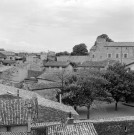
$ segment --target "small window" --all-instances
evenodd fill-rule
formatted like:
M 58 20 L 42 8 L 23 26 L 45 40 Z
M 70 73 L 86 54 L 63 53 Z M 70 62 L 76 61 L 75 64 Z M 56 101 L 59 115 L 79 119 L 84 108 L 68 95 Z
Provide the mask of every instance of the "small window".
M 126 49 L 128 49 L 127 46 Z
M 115 48 L 118 49 L 118 47 Z
M 92 55 L 92 59 L 93 58 L 96 56 Z
M 119 58 L 119 54 L 116 54 L 116 58 Z
M 110 58 L 112 57 L 112 54 L 109 54 L 107 55 L 109 59 Z
M 10 132 L 11 131 L 11 127 L 9 126 L 7 126 L 7 132 Z
M 108 51 L 108 46 L 107 49 Z
M 124 58 L 127 58 L 127 54 L 124 54 Z

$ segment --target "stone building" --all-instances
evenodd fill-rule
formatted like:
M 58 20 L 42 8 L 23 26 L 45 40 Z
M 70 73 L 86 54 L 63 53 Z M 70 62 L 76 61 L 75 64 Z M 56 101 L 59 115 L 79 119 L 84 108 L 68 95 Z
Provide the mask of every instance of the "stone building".
M 105 38 L 99 36 L 96 41 L 95 45 L 90 49 L 90 54 L 89 52 L 90 58 L 90 60 L 93 61 L 100 61 L 108 59 L 110 59 L 118 61 L 122 63 L 124 63 L 128 64 L 134 61 L 134 42 L 107 42 Z

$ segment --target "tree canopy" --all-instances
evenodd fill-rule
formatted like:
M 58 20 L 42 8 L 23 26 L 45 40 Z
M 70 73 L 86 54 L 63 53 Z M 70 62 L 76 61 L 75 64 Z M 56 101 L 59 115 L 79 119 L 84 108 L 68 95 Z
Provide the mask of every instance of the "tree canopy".
M 56 53 L 56 56 L 66 56 L 70 55 L 70 53 L 66 51 L 62 52 L 60 52 Z
M 71 55 L 88 55 L 88 53 L 87 46 L 83 43 L 76 45 L 73 47 L 73 52 L 72 50 Z
M 68 104 L 72 106 L 83 106 L 87 107 L 87 117 L 89 120 L 89 114 L 90 106 L 92 105 L 93 101 L 100 98 L 101 97 L 107 97 L 107 93 L 103 90 L 105 89 L 100 89 L 103 87 L 100 85 L 106 85 L 104 84 L 108 82 L 100 75 L 99 71 L 83 70 L 81 70 L 74 75 L 73 75 L 69 78 L 67 83 L 66 84 L 66 93 L 64 93 L 63 99 L 63 103 Z
M 124 64 L 118 63 L 113 64 L 115 65 L 109 66 L 104 75 L 104 76 L 107 80 L 109 82 L 106 86 L 107 91 L 111 93 L 112 96 L 115 101 L 115 110 L 117 110 L 117 105 L 121 98 L 125 98 L 126 102 L 128 98 L 133 94 L 134 94 L 134 74 L 133 72 L 128 70 Z
M 107 42 L 115 42 L 113 40 L 109 38 L 107 34 L 103 34 L 97 37 L 105 38 Z

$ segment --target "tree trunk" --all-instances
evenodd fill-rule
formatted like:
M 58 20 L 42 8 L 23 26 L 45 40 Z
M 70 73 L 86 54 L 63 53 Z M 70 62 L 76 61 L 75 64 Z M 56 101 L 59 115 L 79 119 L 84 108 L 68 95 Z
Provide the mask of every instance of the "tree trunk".
M 117 111 L 117 106 L 118 102 L 116 100 L 115 105 L 115 111 Z
M 87 119 L 91 118 L 90 117 L 90 106 L 87 106 Z
M 60 92 L 59 97 L 59 102 L 62 103 L 62 97 Z

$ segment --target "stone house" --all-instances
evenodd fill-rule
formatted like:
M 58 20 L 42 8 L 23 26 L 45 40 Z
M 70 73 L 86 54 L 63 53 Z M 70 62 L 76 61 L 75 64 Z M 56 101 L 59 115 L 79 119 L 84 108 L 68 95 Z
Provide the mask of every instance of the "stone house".
M 128 64 L 134 61 L 134 42 L 107 42 L 105 38 L 98 37 L 94 46 L 93 45 L 91 49 L 90 50 L 90 54 L 89 52 L 90 58 L 90 60 L 93 61 L 101 61 L 106 59 L 110 59 L 114 60 L 119 61 L 122 63 L 124 63 Z
M 44 64 L 45 70 L 47 72 L 51 72 L 62 71 L 63 70 L 67 72 L 72 72 L 73 71 L 73 67 L 72 66 L 69 62 L 57 61 L 51 61 L 49 62 L 48 62 Z
M 4 59 L 2 60 L 15 60 L 15 56 L 16 56 L 14 52 L 8 51 L 0 51 L 0 56 L 4 56 Z

